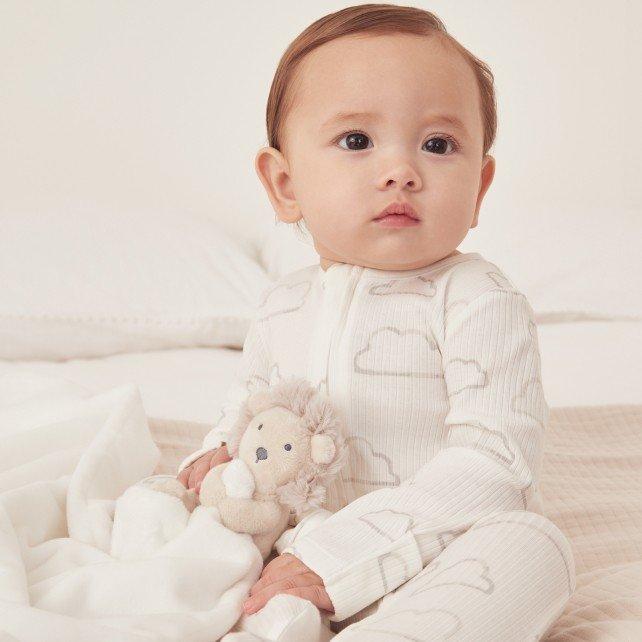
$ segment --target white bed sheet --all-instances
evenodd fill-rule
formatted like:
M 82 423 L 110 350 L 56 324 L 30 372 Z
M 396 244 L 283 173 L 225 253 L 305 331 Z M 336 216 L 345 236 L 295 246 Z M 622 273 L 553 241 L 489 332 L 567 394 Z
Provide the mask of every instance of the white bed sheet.
M 220 408 L 225 398 L 231 375 L 237 368 L 242 351 L 226 348 L 195 348 L 120 354 L 96 359 L 77 359 L 60 362 L 34 361 L 0 361 L 0 375 L 26 370 L 65 378 L 96 392 L 106 390 L 125 383 L 133 383 L 139 386 L 147 415 L 156 418 L 189 420 L 213 424 L 217 420 Z M 549 406 L 595 406 L 613 404 L 642 404 L 642 321 L 577 321 L 565 323 L 551 323 L 538 326 L 544 389 Z

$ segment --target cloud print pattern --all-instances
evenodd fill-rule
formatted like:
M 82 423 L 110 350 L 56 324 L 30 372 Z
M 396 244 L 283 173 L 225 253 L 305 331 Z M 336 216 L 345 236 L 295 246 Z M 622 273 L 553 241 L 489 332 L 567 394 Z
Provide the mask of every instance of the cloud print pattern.
M 544 522 L 538 485 L 548 409 L 542 390 L 537 334 L 532 307 L 499 268 L 476 253 L 456 254 L 426 267 L 405 271 L 387 271 L 335 262 L 325 272 L 317 264 L 286 275 L 265 291 L 246 339 L 241 366 L 216 427 L 205 437 L 203 448 L 182 461 L 179 471 L 206 450 L 220 444 L 250 388 L 292 375 L 304 376 L 330 396 L 348 429 L 349 462 L 329 489 L 327 508 L 333 514 L 312 529 L 293 528 L 281 541 L 288 543 L 279 552 L 291 552 L 322 577 L 336 611 L 330 618 L 337 631 L 361 619 L 430 565 L 485 517 L 516 512 Z M 480 563 L 462 564 L 458 573 L 478 582 Z M 574 582 L 572 561 L 566 560 L 565 595 Z M 445 631 L 465 614 L 442 615 Z M 549 522 L 559 541 L 564 556 L 570 554 L 562 534 Z M 560 599 L 543 607 L 549 617 L 560 609 Z M 522 528 L 522 537 L 528 539 L 535 529 Z

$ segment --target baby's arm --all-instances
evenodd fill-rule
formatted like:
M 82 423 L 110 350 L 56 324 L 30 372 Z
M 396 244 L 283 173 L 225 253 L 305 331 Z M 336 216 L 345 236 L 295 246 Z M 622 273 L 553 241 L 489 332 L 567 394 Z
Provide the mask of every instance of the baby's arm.
M 335 610 L 330 620 L 339 621 L 352 615 L 410 579 L 441 552 L 447 544 L 486 514 L 507 510 L 537 509 L 537 486 L 548 409 L 542 389 L 536 331 L 531 307 L 521 294 L 503 288 L 484 291 L 452 314 L 440 345 L 450 409 L 445 421 L 447 433 L 442 449 L 421 467 L 413 477 L 396 487 L 379 489 L 361 496 L 300 537 L 296 537 L 281 551 L 293 554 L 322 578 Z

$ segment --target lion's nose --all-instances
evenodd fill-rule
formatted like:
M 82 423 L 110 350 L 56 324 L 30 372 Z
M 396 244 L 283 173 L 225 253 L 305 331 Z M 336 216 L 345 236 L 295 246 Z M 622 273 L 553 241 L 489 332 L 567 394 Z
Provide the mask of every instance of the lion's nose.
M 256 451 L 257 461 L 267 459 L 268 453 L 267 455 L 267 450 L 263 447 L 258 447 Z

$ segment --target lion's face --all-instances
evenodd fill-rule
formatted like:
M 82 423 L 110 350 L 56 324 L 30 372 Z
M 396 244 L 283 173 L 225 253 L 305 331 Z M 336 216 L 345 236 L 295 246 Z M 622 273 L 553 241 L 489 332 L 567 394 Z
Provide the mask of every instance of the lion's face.
M 299 471 L 310 459 L 311 435 L 300 423 L 300 417 L 282 407 L 274 407 L 257 414 L 248 425 L 240 440 L 238 456 L 245 462 L 253 473 L 256 481 L 257 488 L 264 491 L 271 490 L 294 479 Z

